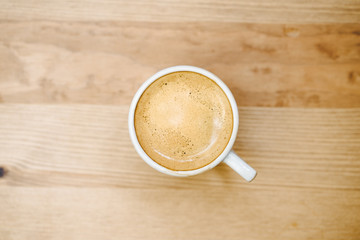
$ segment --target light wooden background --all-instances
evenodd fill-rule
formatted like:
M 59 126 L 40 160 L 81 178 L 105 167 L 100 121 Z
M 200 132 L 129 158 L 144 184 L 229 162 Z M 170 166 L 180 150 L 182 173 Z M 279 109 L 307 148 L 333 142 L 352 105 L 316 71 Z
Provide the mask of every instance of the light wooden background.
M 356 0 L 280 1 L 247 0 L 125 1 L 86 1 L 0 0 L 0 115 L 0 240 L 25 239 L 360 239 L 360 2 Z M 177 64 L 188 64 L 203 67 L 213 72 L 226 82 L 234 94 L 239 106 L 240 119 L 238 136 L 234 149 L 259 172 L 254 182 L 247 183 L 226 166 L 221 165 L 201 175 L 184 179 L 166 176 L 150 168 L 139 158 L 131 145 L 127 130 L 127 112 L 132 96 L 144 80 L 160 69 Z

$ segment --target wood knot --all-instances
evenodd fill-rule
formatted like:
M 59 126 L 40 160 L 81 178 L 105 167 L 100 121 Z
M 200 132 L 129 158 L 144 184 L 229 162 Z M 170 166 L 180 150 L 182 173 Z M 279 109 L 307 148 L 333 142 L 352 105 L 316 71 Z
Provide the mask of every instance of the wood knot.
M 4 167 L 0 167 L 0 178 L 4 177 L 7 172 Z
M 356 82 L 360 82 L 360 73 L 358 72 L 352 71 L 348 73 L 348 83 L 353 84 L 358 83 Z
M 325 55 L 331 59 L 335 60 L 339 58 L 340 57 L 336 50 L 333 46 L 326 44 L 322 44 L 318 43 L 320 44 L 316 44 L 316 48 L 317 48 L 319 52 Z
M 284 27 L 283 30 L 284 34 L 289 37 L 295 38 L 299 36 L 300 34 L 300 30 L 296 28 L 290 27 Z

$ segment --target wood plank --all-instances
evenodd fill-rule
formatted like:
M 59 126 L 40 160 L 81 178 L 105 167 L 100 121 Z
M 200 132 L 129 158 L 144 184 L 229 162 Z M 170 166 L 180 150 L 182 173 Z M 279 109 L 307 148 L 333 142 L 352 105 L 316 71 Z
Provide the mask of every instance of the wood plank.
M 44 21 L 24 22 L 16 22 L 0 21 L 0 101 L 10 103 L 79 103 L 102 104 L 128 104 L 140 84 L 157 71 L 165 67 L 182 64 L 199 66 L 212 71 L 228 84 L 240 106 L 333 107 L 344 108 L 360 106 L 360 24 L 319 24 L 315 25 L 275 24 L 205 23 L 156 23 L 134 22 L 107 22 L 69 23 Z
M 187 178 L 170 177 L 157 172 L 145 164 L 138 156 L 131 145 L 127 130 L 127 116 L 128 106 L 64 105 L 41 105 L 1 104 L 0 109 L 0 167 L 3 171 L 0 180 L 0 232 L 3 239 L 41 238 L 46 239 L 76 239 L 80 237 L 88 239 L 118 239 L 122 237 L 133 239 L 210 239 L 214 238 L 236 239 L 240 236 L 247 239 L 357 239 L 359 235 L 360 209 L 360 109 L 309 109 L 241 107 L 238 139 L 234 150 L 258 170 L 258 177 L 251 183 L 247 183 L 224 164 L 203 174 Z
M 239 134 L 234 147 L 235 151 L 260 172 L 252 184 L 244 184 L 245 181 L 225 165 L 221 165 L 213 170 L 197 176 L 184 179 L 166 176 L 152 169 L 141 160 L 133 148 L 128 135 L 127 122 L 128 106 L 55 105 L 0 105 L 0 165 L 6 172 L 0 182 L 1 186 L 48 186 L 101 187 L 202 189 L 232 187 L 259 189 L 272 189 L 276 191 L 280 188 L 332 189 L 360 191 L 360 109 L 302 109 L 280 108 L 240 108 Z
M 360 23 L 360 3 L 356 0 L 322 0 L 312 1 L 286 0 L 270 1 L 258 0 L 254 1 L 240 0 L 229 0 L 220 2 L 213 0 L 185 0 L 181 1 L 151 0 L 144 0 L 130 1 L 122 0 L 116 1 L 108 0 L 96 2 L 89 0 L 82 1 L 58 0 L 53 1 L 31 0 L 14 0 L 10 1 L 2 0 L 0 3 L 0 19 L 11 20 L 32 20 L 89 21 L 129 21 L 168 22 L 191 22 L 195 21 L 210 22 L 246 22 L 269 23 Z
M 275 191 L 271 189 L 257 189 L 239 187 L 248 184 L 240 184 L 238 188 L 195 190 L 150 189 L 146 190 L 120 188 L 104 189 L 100 188 L 44 187 L 0 187 L 0 231 L 2 239 L 73 239 L 85 238 L 90 240 L 95 239 L 207 239 L 266 239 L 335 239 L 358 239 L 360 218 L 359 191 L 337 190 L 316 190 L 296 188 L 290 189 L 282 188 Z

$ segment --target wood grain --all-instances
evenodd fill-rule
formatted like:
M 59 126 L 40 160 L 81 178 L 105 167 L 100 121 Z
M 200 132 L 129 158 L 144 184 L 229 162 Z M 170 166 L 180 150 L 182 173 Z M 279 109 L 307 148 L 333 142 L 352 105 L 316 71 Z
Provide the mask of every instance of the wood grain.
M 356 0 L 321 0 L 313 1 L 305 0 L 301 1 L 297 0 L 286 0 L 270 1 L 258 0 L 254 1 L 240 0 L 214 1 L 216 0 L 184 0 L 180 1 L 152 0 L 140 0 L 132 1 L 120 0 L 116 1 L 110 0 L 99 1 L 87 0 L 83 1 L 59 0 L 52 1 L 32 0 L 14 0 L 10 1 L 2 0 L 0 3 L 0 19 L 13 20 L 38 20 L 83 21 L 130 21 L 165 22 L 190 22 L 194 21 L 213 22 L 249 22 L 272 23 L 360 23 L 360 3 Z
M 128 106 L 58 105 L 26 105 L 2 104 L 0 108 L 0 167 L 4 169 L 4 174 L 0 179 L 0 232 L 3 239 L 22 239 L 31 237 L 51 239 L 74 239 L 80 236 L 89 239 L 107 238 L 116 239 L 122 236 L 133 239 L 153 238 L 160 239 L 211 239 L 215 238 L 236 239 L 241 236 L 247 239 L 314 239 L 357 239 L 359 235 L 360 209 L 360 109 L 309 109 L 240 107 L 239 133 L 234 150 L 260 172 L 252 183 L 248 184 L 224 164 L 201 175 L 187 178 L 175 178 L 158 173 L 143 162 L 132 147 L 128 136 L 127 123 Z
M 35 239 L 194 239 L 360 239 L 360 2 L 356 0 L 284 0 L 274 1 L 254 0 L 194 0 L 80 1 L 0 0 L 0 118 L 0 240 Z M 239 133 L 233 149 L 258 171 L 258 177 L 249 185 L 223 163 L 202 175 L 186 178 L 175 178 L 156 172 L 141 160 L 130 143 L 127 127 L 127 113 L 131 98 L 143 81 L 160 69 L 179 64 L 195 65 L 212 71 L 229 86 L 237 101 L 240 114 Z
M 245 188 L 193 190 L 155 189 L 149 190 L 130 188 L 114 188 L 110 189 L 96 188 L 2 187 L 0 193 L 1 208 L 0 223 L 0 230 L 3 239 L 23 239 L 27 238 L 48 239 L 77 239 L 81 238 L 92 239 L 117 239 L 121 238 L 132 239 L 237 239 L 241 238 L 252 239 L 358 239 L 359 233 L 359 191 L 334 190 L 288 189 L 284 188 L 276 189 L 255 189 Z
M 360 24 L 320 24 L 316 25 L 272 24 L 267 25 L 232 23 L 182 23 L 113 22 L 65 23 L 43 21 L 27 22 L 14 22 L 0 21 L 0 101 L 11 103 L 77 103 L 100 104 L 129 104 L 137 88 L 150 76 L 160 69 L 170 66 L 182 64 L 200 66 L 213 72 L 225 81 L 234 94 L 239 106 L 328 107 L 360 107 Z

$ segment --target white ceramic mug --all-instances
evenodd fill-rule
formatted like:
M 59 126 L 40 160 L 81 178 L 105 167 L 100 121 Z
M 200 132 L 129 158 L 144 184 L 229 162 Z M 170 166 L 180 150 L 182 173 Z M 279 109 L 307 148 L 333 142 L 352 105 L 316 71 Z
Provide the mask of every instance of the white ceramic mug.
M 174 176 L 190 176 L 199 174 L 216 166 L 223 161 L 225 163 L 242 176 L 245 180 L 249 181 L 253 180 L 256 175 L 256 171 L 238 156 L 234 152 L 232 148 L 235 141 L 238 130 L 239 118 L 237 105 L 231 92 L 227 86 L 216 76 L 210 72 L 201 68 L 190 66 L 174 66 L 162 70 L 158 72 L 145 81 L 136 93 L 130 106 L 128 122 L 130 137 L 135 148 L 138 153 L 146 163 L 155 169 L 163 173 Z M 233 116 L 233 128 L 230 140 L 223 151 L 214 161 L 203 167 L 198 169 L 185 171 L 179 171 L 171 170 L 160 165 L 150 158 L 144 151 L 138 141 L 135 130 L 134 121 L 135 109 L 140 98 L 143 93 L 150 85 L 152 83 L 161 77 L 168 74 L 181 71 L 187 71 L 201 74 L 213 80 L 225 93 L 231 105 Z

